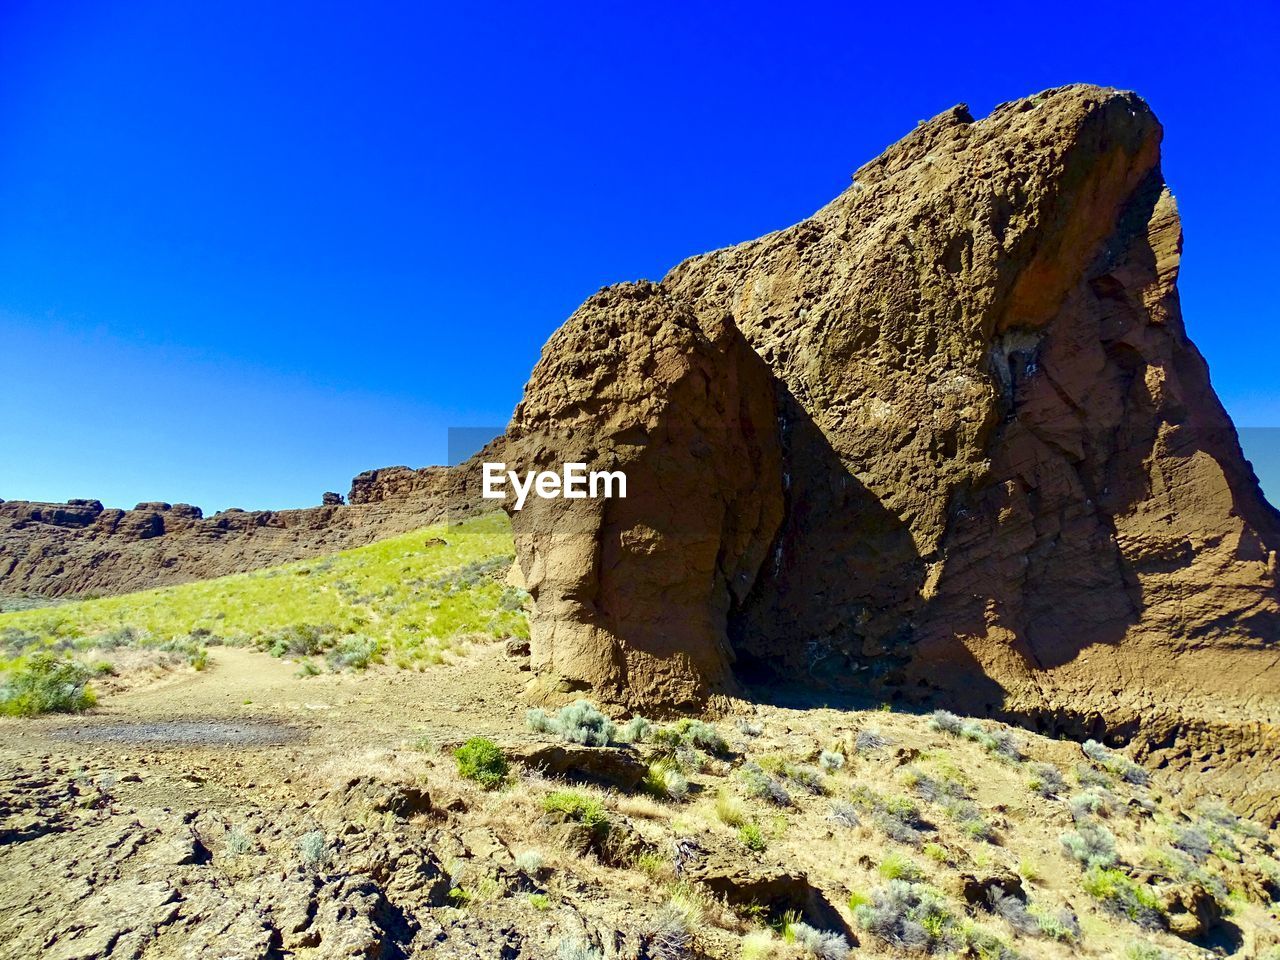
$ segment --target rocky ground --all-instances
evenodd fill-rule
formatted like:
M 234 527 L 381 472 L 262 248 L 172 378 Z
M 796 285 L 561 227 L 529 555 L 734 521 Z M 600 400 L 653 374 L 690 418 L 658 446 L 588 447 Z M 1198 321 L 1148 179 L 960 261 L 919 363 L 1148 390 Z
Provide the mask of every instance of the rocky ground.
M 178 670 L 120 690 L 87 715 L 0 721 L 0 958 L 652 957 L 780 957 L 949 953 L 982 957 L 1265 956 L 1280 940 L 1280 867 L 1274 859 L 1276 836 L 1190 799 L 1158 770 L 1149 778 L 1118 753 L 1047 739 L 986 722 L 818 704 L 783 695 L 740 701 L 711 727 L 687 723 L 655 728 L 630 746 L 586 747 L 528 727 L 518 700 L 529 675 L 523 646 L 477 646 L 464 661 L 414 674 L 388 669 L 300 677 L 294 664 L 243 648 L 214 647 L 205 671 Z M 511 767 L 494 790 L 461 776 L 452 752 L 476 735 L 498 743 Z M 1062 837 L 1096 864 L 1080 864 Z

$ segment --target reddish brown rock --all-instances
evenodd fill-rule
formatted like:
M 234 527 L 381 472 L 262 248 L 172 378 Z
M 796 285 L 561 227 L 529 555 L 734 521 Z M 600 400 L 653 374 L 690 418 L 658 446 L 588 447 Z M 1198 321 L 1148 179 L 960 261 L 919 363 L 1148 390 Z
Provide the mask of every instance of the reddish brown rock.
M 0 595 L 68 596 L 120 593 L 240 572 L 359 546 L 449 518 L 464 517 L 479 507 L 474 460 L 457 468 L 433 467 L 417 470 L 398 466 L 364 473 L 353 479 L 348 506 L 329 501 L 322 507 L 277 511 L 226 510 L 207 518 L 197 506 L 156 502 L 139 503 L 131 510 L 107 509 L 97 500 L 72 500 L 65 504 L 0 501 Z
M 1276 584 L 1280 518 L 1266 502 L 1182 323 L 1175 286 L 1181 242 L 1176 206 L 1159 170 L 1160 124 L 1135 94 L 1077 85 L 1002 106 L 977 122 L 960 106 L 925 123 L 855 174 L 851 188 L 794 228 L 680 264 L 657 286 L 615 288 L 590 300 L 549 343 L 512 427 L 566 430 L 540 448 L 544 462 L 571 452 L 597 464 L 627 463 L 631 484 L 626 507 L 559 502 L 514 514 L 519 563 L 535 595 L 534 666 L 629 707 L 660 707 L 734 688 L 734 676 L 763 673 L 1020 717 L 1047 730 L 1079 735 L 1149 735 L 1152 748 L 1170 750 L 1186 730 L 1239 731 L 1258 723 L 1250 742 L 1276 741 L 1280 599 Z M 702 390 L 676 391 L 682 372 L 703 365 L 702 339 L 670 337 L 666 329 L 714 330 L 708 340 L 734 344 L 734 369 L 767 365 L 769 388 L 751 387 L 752 430 L 735 439 L 728 418 L 712 442 L 668 444 L 660 467 L 626 452 L 627 430 L 718 417 L 709 399 L 727 364 L 699 376 Z M 683 548 L 668 519 L 747 512 L 717 540 L 717 520 L 694 524 L 696 547 Z M 1250 790 L 1276 797 L 1280 788 L 1261 760 Z M 646 662 L 642 674 L 624 668 L 634 656 Z

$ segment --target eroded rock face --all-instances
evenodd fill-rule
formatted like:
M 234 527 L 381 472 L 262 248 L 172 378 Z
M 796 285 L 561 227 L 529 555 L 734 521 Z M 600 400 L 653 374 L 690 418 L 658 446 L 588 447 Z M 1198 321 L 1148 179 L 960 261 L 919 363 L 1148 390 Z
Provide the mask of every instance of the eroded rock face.
M 853 186 L 809 219 L 785 231 L 681 263 L 659 285 L 615 288 L 592 298 L 549 343 L 513 422 L 512 434 L 542 432 L 532 462 L 579 459 L 629 470 L 626 503 L 546 501 L 513 515 L 519 565 L 534 595 L 534 669 L 629 707 L 665 709 L 728 690 L 753 671 L 1017 716 L 1048 730 L 1076 734 L 1175 737 L 1188 716 L 1216 730 L 1258 720 L 1271 731 L 1277 721 L 1280 517 L 1265 501 L 1181 319 L 1176 288 L 1181 238 L 1176 206 L 1159 170 L 1160 124 L 1136 95 L 1076 85 L 1003 106 L 977 122 L 960 106 L 924 124 L 855 174 Z M 636 447 L 632 440 L 690 422 L 700 428 Z M 752 403 L 748 414 L 724 416 L 733 406 L 729 381 Z M 706 345 L 732 344 L 731 363 Z
M 533 629 L 533 665 L 550 692 L 587 689 L 618 703 L 634 697 L 676 708 L 697 708 L 710 694 L 734 688 L 726 630 L 729 611 L 743 602 L 782 520 L 782 466 L 768 369 L 724 315 L 698 317 L 655 284 L 644 283 L 605 290 L 586 303 L 549 342 L 506 435 L 507 464 L 522 470 L 556 468 L 568 461 L 627 474 L 626 498 L 531 499 L 514 516 L 522 584 L 538 599 Z

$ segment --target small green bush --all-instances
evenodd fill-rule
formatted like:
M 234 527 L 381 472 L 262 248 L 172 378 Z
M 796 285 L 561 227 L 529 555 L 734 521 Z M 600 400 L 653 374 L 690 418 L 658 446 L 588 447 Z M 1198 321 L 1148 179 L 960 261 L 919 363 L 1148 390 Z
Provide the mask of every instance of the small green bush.
M 767 841 L 760 827 L 754 823 L 746 823 L 738 828 L 738 838 L 741 843 L 750 850 L 757 852 L 763 852 L 767 847 Z
M 1085 874 L 1082 885 L 1086 893 L 1100 901 L 1106 909 L 1116 914 L 1125 916 L 1144 927 L 1154 929 L 1162 926 L 1163 912 L 1156 894 L 1149 885 L 1137 883 L 1120 870 L 1100 867 L 1091 867 Z
M 880 876 L 887 880 L 904 880 L 912 882 L 922 880 L 923 873 L 915 862 L 899 853 L 895 852 L 889 852 L 879 865 L 878 870 Z
M 309 867 L 318 868 L 328 863 L 332 856 L 332 852 L 322 831 L 317 830 L 306 834 L 299 839 L 298 848 L 304 863 Z
M 88 683 L 91 673 L 89 669 L 76 661 L 48 651 L 41 651 L 30 656 L 25 663 L 10 672 L 0 689 L 0 714 L 15 716 L 32 716 L 44 713 L 73 713 L 85 711 L 96 703 L 96 696 Z
M 544 811 L 562 813 L 569 819 L 582 823 L 593 831 L 599 833 L 607 830 L 609 821 L 608 812 L 599 800 L 575 790 L 558 790 L 550 793 L 543 797 L 541 804 Z
M 509 771 L 509 764 L 501 749 L 492 741 L 482 737 L 473 737 L 456 750 L 454 754 L 459 774 L 468 779 L 475 781 L 486 789 L 493 789 L 502 784 L 505 780 Z

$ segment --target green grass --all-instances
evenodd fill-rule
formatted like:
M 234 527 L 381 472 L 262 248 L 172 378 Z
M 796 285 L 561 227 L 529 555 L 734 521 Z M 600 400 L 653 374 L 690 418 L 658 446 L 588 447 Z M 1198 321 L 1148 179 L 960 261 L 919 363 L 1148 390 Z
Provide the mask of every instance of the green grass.
M 125 645 L 175 650 L 197 665 L 203 645 L 217 642 L 254 645 L 278 655 L 323 657 L 330 669 L 362 669 L 377 661 L 408 668 L 441 661 L 445 652 L 464 649 L 468 637 L 528 636 L 523 593 L 506 586 L 502 580 L 514 554 L 509 522 L 500 511 L 452 527 L 438 526 L 325 557 L 252 572 L 136 593 L 0 614 L 0 670 L 21 668 L 22 662 L 39 649 L 79 651 Z M 428 546 L 433 537 L 447 542 Z
M 501 785 L 505 780 L 509 770 L 509 764 L 501 749 L 492 741 L 482 737 L 473 737 L 454 752 L 459 775 L 477 782 L 487 789 L 493 789 Z

